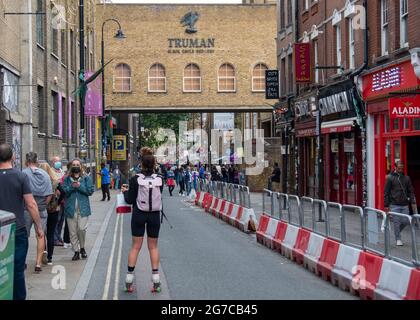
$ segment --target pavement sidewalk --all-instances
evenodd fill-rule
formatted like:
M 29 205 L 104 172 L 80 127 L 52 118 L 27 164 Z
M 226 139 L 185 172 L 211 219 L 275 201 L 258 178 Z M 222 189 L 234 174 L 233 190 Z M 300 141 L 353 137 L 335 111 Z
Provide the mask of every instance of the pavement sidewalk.
M 114 208 L 116 199 L 117 191 L 111 189 L 111 201 L 101 202 L 102 196 L 101 191 L 97 191 L 90 197 L 92 214 L 89 218 L 86 240 L 86 249 L 89 259 L 76 261 L 71 261 L 74 251 L 70 248 L 66 249 L 63 247 L 54 247 L 53 266 L 43 265 L 42 272 L 38 274 L 34 273 L 36 253 L 36 243 L 33 227 L 29 240 L 29 248 L 27 258 L 27 268 L 25 274 L 28 300 L 69 300 L 71 299 L 86 266 L 91 256 L 92 250 L 97 239 L 103 224 L 109 222 L 106 218 Z M 82 281 L 86 281 L 85 277 Z M 88 283 L 82 285 L 87 285 Z

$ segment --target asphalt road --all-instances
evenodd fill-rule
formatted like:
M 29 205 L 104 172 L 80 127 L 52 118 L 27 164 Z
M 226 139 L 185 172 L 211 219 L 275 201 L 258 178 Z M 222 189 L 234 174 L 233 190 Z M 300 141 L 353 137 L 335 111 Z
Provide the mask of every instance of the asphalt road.
M 151 283 L 151 270 L 146 241 L 144 244 L 136 268 L 136 291 L 130 294 L 124 292 L 124 283 L 127 266 L 127 257 L 131 242 L 130 221 L 131 215 L 118 216 L 112 215 L 89 284 L 85 299 L 143 300 L 147 299 L 204 300 L 208 299 L 225 300 L 244 299 L 248 300 L 261 299 L 265 300 L 292 299 L 343 300 L 356 298 L 324 281 L 303 268 L 256 242 L 255 235 L 246 234 L 186 202 L 186 198 L 176 196 L 172 197 L 165 195 L 164 202 L 165 212 L 173 228 L 172 230 L 165 219 L 161 229 L 159 244 L 161 257 L 161 267 L 162 291 L 159 295 L 150 293 Z

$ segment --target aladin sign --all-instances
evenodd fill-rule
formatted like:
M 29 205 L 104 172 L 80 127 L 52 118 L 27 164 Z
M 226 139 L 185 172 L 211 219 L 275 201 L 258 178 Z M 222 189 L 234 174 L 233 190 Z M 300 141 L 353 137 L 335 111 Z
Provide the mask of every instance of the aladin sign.
M 409 118 L 420 118 L 420 94 L 415 96 L 405 97 L 389 98 L 389 105 L 390 119 Z

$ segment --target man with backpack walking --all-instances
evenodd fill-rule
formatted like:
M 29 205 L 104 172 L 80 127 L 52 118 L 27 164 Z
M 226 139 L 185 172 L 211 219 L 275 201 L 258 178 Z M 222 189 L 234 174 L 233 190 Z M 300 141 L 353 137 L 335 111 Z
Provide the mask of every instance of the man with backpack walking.
M 129 293 L 133 291 L 134 272 L 136 264 L 143 242 L 145 230 L 147 230 L 147 241 L 152 269 L 152 281 L 153 285 L 152 292 L 160 292 L 161 288 L 159 272 L 159 267 L 160 259 L 158 247 L 158 242 L 161 220 L 160 214 L 162 211 L 162 200 L 163 178 L 153 172 L 156 164 L 156 159 L 151 148 L 141 148 L 141 163 L 142 169 L 141 173 L 131 178 L 129 182 L 129 187 L 123 186 L 122 191 L 125 197 L 125 201 L 133 206 L 133 211 L 131 223 L 132 241 L 132 246 L 128 256 L 128 268 L 126 278 L 126 289 Z

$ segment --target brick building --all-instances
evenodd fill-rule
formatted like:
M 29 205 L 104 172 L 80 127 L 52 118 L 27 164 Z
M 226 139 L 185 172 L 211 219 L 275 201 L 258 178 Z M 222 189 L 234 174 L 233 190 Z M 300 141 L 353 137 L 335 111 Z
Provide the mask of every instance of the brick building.
M 32 2 L 32 12 L 44 12 L 45 15 L 40 14 L 33 17 L 32 21 L 33 69 L 33 84 L 37 86 L 33 88 L 33 108 L 34 148 L 39 154 L 40 159 L 48 160 L 55 155 L 61 156 L 65 161 L 70 160 L 78 155 L 80 122 L 79 99 L 74 93 L 78 85 L 78 75 L 80 63 L 79 57 L 80 43 L 78 25 L 79 21 L 78 12 L 78 2 L 72 1 L 50 1 L 38 0 Z M 95 1 L 85 1 L 85 70 L 95 70 L 96 66 L 95 55 L 94 37 Z M 96 119 L 86 117 L 85 122 L 87 141 L 90 145 L 87 163 L 95 164 Z
M 105 29 L 105 60 L 114 59 L 105 72 L 106 107 L 119 117 L 125 123 L 133 123 L 128 114 L 134 114 L 140 112 L 194 112 L 198 113 L 235 112 L 244 128 L 260 128 L 263 121 L 265 130 L 271 135 L 272 108 L 265 98 L 265 69 L 276 69 L 275 43 L 276 25 L 276 8 L 274 4 L 194 5 L 172 5 L 112 4 L 98 7 L 98 13 L 103 19 L 96 19 L 98 29 L 106 18 L 115 18 L 120 22 L 127 39 L 120 40 L 113 39 L 117 26 L 107 25 Z M 193 26 L 184 26 L 179 22 L 189 12 L 198 13 L 198 19 Z M 133 135 L 135 128 L 116 125 L 120 133 Z M 258 183 L 248 182 L 256 189 L 261 189 L 266 183 L 267 173 L 259 178 L 263 181 Z
M 389 98 L 395 96 L 414 95 L 420 83 L 411 64 L 410 51 L 414 60 L 419 50 L 419 38 L 416 25 L 420 10 L 418 1 L 403 0 L 353 1 L 348 0 L 326 1 L 297 0 L 296 42 L 310 43 L 313 71 L 310 83 L 297 85 L 292 110 L 292 132 L 296 141 L 296 159 L 297 193 L 336 202 L 383 207 L 383 192 L 386 174 L 392 170 L 394 161 L 401 159 L 407 163 L 407 171 L 413 180 L 418 193 L 420 189 L 420 172 L 413 147 L 418 141 L 420 122 L 416 119 L 389 120 Z M 281 115 L 278 120 L 285 121 L 285 116 Z M 282 63 L 278 66 L 282 73 Z
M 279 0 L 277 4 L 277 34 L 276 38 L 277 58 L 277 65 L 280 72 L 280 99 L 277 105 L 277 111 L 275 114 L 275 135 L 280 137 L 281 151 L 280 165 L 282 173 L 282 191 L 287 192 L 295 192 L 296 179 L 295 170 L 295 141 L 293 131 L 291 111 L 292 107 L 292 100 L 295 96 L 296 92 L 296 87 L 294 82 L 293 53 L 293 45 L 296 40 L 296 2 L 293 0 Z
M 78 2 L 74 1 L 18 0 L 20 1 L 8 1 L 6 5 L 1 6 L 0 23 L 2 31 L 0 37 L 1 90 L 2 96 L 0 119 L 0 141 L 13 143 L 18 159 L 17 168 L 22 166 L 22 158 L 29 151 L 37 152 L 40 160 L 48 160 L 56 155 L 61 157 L 65 162 L 77 156 L 79 144 L 79 98 L 73 94 L 78 85 L 79 57 Z M 85 5 L 85 27 L 86 70 L 95 70 L 94 21 L 95 0 L 86 0 Z M 89 148 L 87 163 L 94 165 L 96 161 L 95 143 L 96 139 L 96 119 L 87 117 L 85 121 Z
M 15 167 L 22 168 L 22 155 L 32 149 L 32 140 L 22 138 L 25 137 L 31 137 L 32 132 L 31 99 L 32 86 L 31 88 L 30 65 L 31 57 L 30 52 L 31 46 L 29 45 L 30 33 L 30 18 L 27 16 L 19 16 L 8 13 L 21 12 L 30 10 L 31 1 L 12 1 L 6 6 L 4 2 L 0 5 L 0 42 L 0 143 L 8 143 L 13 146 L 16 157 Z
M 395 162 L 401 159 L 405 164 L 406 173 L 411 177 L 416 193 L 417 203 L 419 203 L 420 195 L 420 168 L 417 147 L 420 142 L 420 121 L 419 116 L 410 118 L 406 116 L 399 118 L 391 118 L 390 109 L 397 106 L 390 102 L 390 98 L 397 98 L 402 100 L 396 102 L 403 107 L 408 100 L 419 96 L 420 84 L 420 72 L 416 73 L 412 63 L 412 58 L 418 62 L 420 55 L 420 35 L 418 30 L 420 15 L 420 2 L 413 0 L 402 0 L 396 1 L 383 0 L 379 1 L 368 1 L 369 29 L 369 70 L 362 73 L 360 81 L 367 110 L 367 138 L 368 190 L 368 205 L 383 209 L 384 203 L 383 194 L 386 176 L 389 172 L 393 171 Z

